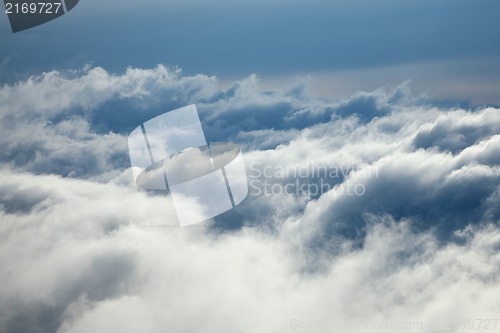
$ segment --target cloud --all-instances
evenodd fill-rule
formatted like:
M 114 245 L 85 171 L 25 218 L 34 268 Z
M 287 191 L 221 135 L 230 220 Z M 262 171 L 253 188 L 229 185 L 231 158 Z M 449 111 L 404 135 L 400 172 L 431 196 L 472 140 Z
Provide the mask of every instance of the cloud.
M 129 68 L 121 75 L 114 75 L 99 67 L 87 67 L 81 70 L 62 73 L 58 71 L 47 72 L 37 76 L 32 76 L 26 80 L 14 85 L 5 85 L 0 91 L 0 96 L 4 110 L 8 105 L 8 112 L 10 116 L 28 114 L 32 117 L 36 114 L 41 114 L 45 117 L 57 114 L 66 109 L 73 108 L 92 109 L 113 98 L 121 99 L 133 97 L 138 99 L 145 98 L 155 92 L 164 91 L 162 92 L 174 91 L 176 100 L 182 98 L 181 92 L 187 95 L 203 94 L 204 89 L 210 89 L 215 79 L 202 75 L 197 75 L 189 77 L 183 77 L 180 70 L 172 70 L 160 65 L 153 69 L 139 69 Z
M 168 220 L 172 210 L 165 199 L 136 193 L 134 189 L 51 176 L 36 176 L 9 172 L 4 179 L 21 189 L 30 183 L 29 193 L 43 196 L 45 200 L 34 205 L 30 211 L 2 214 L 2 315 L 0 323 L 2 331 L 15 332 L 34 331 L 85 332 L 118 329 L 128 332 L 143 330 L 150 332 L 176 331 L 241 332 L 292 331 L 295 324 L 313 322 L 318 333 L 332 327 L 365 329 L 378 323 L 423 325 L 420 331 L 427 332 L 466 318 L 496 318 L 500 306 L 498 295 L 500 230 L 496 226 L 470 227 L 457 234 L 463 243 L 441 244 L 431 233 L 412 230 L 410 221 L 395 221 L 386 216 L 370 216 L 364 246 L 359 248 L 344 240 L 342 252 L 335 255 L 312 253 L 306 248 L 296 247 L 285 238 L 254 228 L 246 228 L 234 233 L 212 234 L 205 228 L 155 228 L 142 223 Z M 321 261 L 321 271 L 308 271 L 311 260 Z M 17 191 L 13 196 L 21 196 L 23 191 Z
M 0 184 L 0 281 L 0 332 L 78 332 L 119 330 L 125 332 L 199 332 L 285 332 L 307 327 L 312 331 L 356 329 L 369 332 L 382 325 L 419 327 L 416 331 L 429 332 L 470 319 L 495 320 L 499 312 L 500 185 L 498 108 L 488 107 L 468 109 L 445 107 L 438 101 L 411 94 L 408 83 L 357 94 L 342 100 L 320 99 L 309 94 L 307 83 L 299 82 L 290 89 L 264 91 L 255 75 L 223 88 L 216 78 L 203 75 L 185 76 L 179 71 L 160 66 L 152 69 L 129 69 L 121 74 L 112 74 L 101 68 L 89 68 L 71 73 L 51 72 L 0 88 L 1 121 Z M 232 141 L 242 146 L 250 184 L 250 195 L 239 207 L 193 228 L 179 228 L 171 197 L 141 190 L 133 184 L 127 153 L 127 133 L 148 118 L 189 103 L 197 103 L 208 141 Z
M 500 124 L 498 111 L 494 108 L 487 108 L 477 113 L 472 113 L 461 110 L 439 116 L 433 123 L 429 123 L 421 127 L 416 135 L 414 143 L 417 148 L 428 148 L 433 147 L 454 152 L 459 151 L 472 145 L 482 139 L 490 137 L 500 132 Z

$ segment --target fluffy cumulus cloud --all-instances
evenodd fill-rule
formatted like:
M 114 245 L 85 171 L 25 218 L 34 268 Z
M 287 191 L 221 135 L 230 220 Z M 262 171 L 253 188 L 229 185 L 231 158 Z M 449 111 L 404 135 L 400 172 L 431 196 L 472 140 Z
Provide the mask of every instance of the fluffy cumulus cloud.
M 185 76 L 179 71 L 160 66 L 152 69 L 130 69 L 118 75 L 92 67 L 73 72 L 49 72 L 0 88 L 0 266 L 0 331 L 5 332 L 313 332 L 375 331 L 412 332 L 476 332 L 500 330 L 500 109 L 490 106 L 465 109 L 421 96 L 412 96 L 407 83 L 370 92 L 360 92 L 342 100 L 329 100 L 309 95 L 306 82 L 298 82 L 291 87 L 266 92 L 254 75 L 224 88 L 214 76 Z M 189 228 L 180 228 L 171 196 L 139 190 L 133 182 L 127 151 L 127 134 L 150 117 L 196 102 L 209 141 L 231 141 L 242 145 L 249 184 L 249 196 L 241 205 L 217 218 Z

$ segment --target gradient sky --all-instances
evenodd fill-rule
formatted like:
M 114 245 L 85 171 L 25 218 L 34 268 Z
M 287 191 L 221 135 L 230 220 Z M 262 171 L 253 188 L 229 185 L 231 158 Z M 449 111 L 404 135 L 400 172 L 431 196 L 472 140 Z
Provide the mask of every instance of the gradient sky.
M 10 33 L 6 15 L 0 16 L 0 81 L 13 82 L 32 73 L 56 69 L 74 69 L 86 64 L 103 67 L 113 72 L 121 72 L 128 66 L 146 68 L 161 64 L 182 68 L 185 74 L 201 73 L 218 76 L 221 80 L 230 80 L 254 73 L 274 83 L 282 84 L 297 75 L 311 75 L 316 78 L 316 89 L 325 95 L 338 95 L 343 92 L 353 93 L 357 89 L 375 89 L 384 84 L 397 84 L 412 78 L 417 90 L 457 99 L 475 99 L 485 103 L 499 102 L 494 96 L 499 89 L 500 67 L 497 60 L 500 56 L 500 3 L 494 0 L 380 1 L 355 0 L 351 1 L 224 1 L 152 1 L 131 2 L 86 0 L 79 3 L 78 9 L 59 19 L 27 31 L 15 34 Z M 453 91 L 470 96 L 456 96 Z

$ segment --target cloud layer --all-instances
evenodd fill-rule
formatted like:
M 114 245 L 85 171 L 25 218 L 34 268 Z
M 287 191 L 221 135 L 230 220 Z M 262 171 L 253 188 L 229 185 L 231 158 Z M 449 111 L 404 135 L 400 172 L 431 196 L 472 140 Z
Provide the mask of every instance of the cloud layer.
M 433 332 L 447 327 L 453 333 L 470 319 L 484 319 L 481 325 L 476 321 L 470 331 L 484 331 L 487 319 L 492 327 L 500 312 L 500 228 L 500 119 L 498 108 L 484 107 L 469 110 L 447 106 L 423 96 L 412 96 L 408 84 L 355 94 L 344 100 L 324 100 L 310 95 L 303 81 L 286 90 L 263 91 L 254 75 L 225 88 L 213 76 L 185 76 L 179 71 L 160 66 L 152 69 L 129 69 L 121 74 L 112 74 L 101 68 L 88 68 L 73 72 L 51 72 L 0 88 L 0 217 L 0 281 L 0 332 L 79 332 L 119 330 L 125 332 L 260 332 L 374 330 Z M 251 194 L 239 207 L 198 227 L 179 229 L 171 198 L 139 190 L 132 182 L 127 153 L 127 132 L 154 115 L 196 102 L 209 141 L 234 141 L 243 147 Z

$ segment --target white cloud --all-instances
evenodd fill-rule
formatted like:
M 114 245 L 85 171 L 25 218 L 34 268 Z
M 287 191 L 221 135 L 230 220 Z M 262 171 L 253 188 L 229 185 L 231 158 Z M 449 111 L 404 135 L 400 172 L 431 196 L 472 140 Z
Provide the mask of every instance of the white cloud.
M 199 98 L 213 93 L 213 86 L 216 82 L 215 78 L 202 75 L 183 77 L 180 70 L 172 70 L 160 65 L 153 69 L 138 69 L 128 68 L 123 75 L 114 75 L 99 67 L 89 68 L 71 73 L 62 73 L 58 71 L 51 71 L 38 76 L 34 76 L 13 86 L 6 85 L 0 89 L 0 98 L 3 114 L 7 113 L 12 116 L 42 114 L 43 119 L 69 108 L 78 108 L 89 109 L 94 108 L 107 101 L 114 98 L 147 98 L 151 93 L 161 91 L 167 94 L 169 90 L 175 92 L 175 99 L 180 99 L 185 95 L 194 95 Z
M 499 309 L 500 230 L 492 225 L 481 228 L 470 227 L 460 234 L 465 244 L 442 244 L 430 234 L 411 231 L 410 222 L 394 222 L 389 218 L 371 216 L 364 246 L 356 250 L 345 240 L 343 251 L 334 256 L 294 246 L 284 238 L 270 235 L 257 229 L 246 229 L 226 234 L 212 234 L 205 228 L 152 228 L 140 223 L 167 220 L 172 210 L 165 198 L 148 197 L 133 190 L 110 185 L 102 185 L 52 176 L 38 176 L 8 173 L 8 182 L 22 188 L 30 183 L 30 193 L 44 193 L 45 201 L 34 206 L 30 212 L 2 215 L 2 224 L 2 249 L 2 328 L 11 332 L 19 331 L 28 318 L 33 318 L 34 331 L 47 329 L 47 317 L 59 320 L 61 332 L 103 332 L 107 330 L 162 332 L 169 330 L 189 332 L 246 332 L 291 331 L 296 322 L 315 322 L 319 333 L 330 327 L 364 326 L 379 323 L 422 323 L 424 332 L 432 332 L 434 327 L 469 318 L 496 318 Z M 320 270 L 310 271 L 311 260 L 320 261 Z M 38 313 L 45 305 L 45 315 Z
M 500 229 L 500 189 L 498 108 L 467 110 L 440 107 L 431 100 L 412 96 L 405 84 L 395 88 L 358 93 L 346 100 L 319 100 L 309 95 L 302 82 L 290 90 L 263 92 L 256 77 L 247 78 L 225 90 L 211 76 L 187 76 L 160 66 L 152 70 L 130 69 L 118 76 L 95 67 L 71 75 L 52 72 L 0 89 L 1 114 L 0 191 L 0 332 L 97 332 L 115 330 L 126 332 L 286 332 L 309 326 L 309 331 L 348 330 L 374 331 L 378 325 L 418 325 L 414 331 L 433 332 L 441 326 L 478 318 L 494 320 L 500 312 Z M 179 229 L 171 197 L 145 193 L 134 187 L 127 163 L 126 129 L 161 104 L 161 112 L 192 102 L 198 103 L 206 130 L 212 137 L 242 143 L 250 179 L 284 186 L 296 180 L 309 184 L 321 181 L 313 168 L 338 173 L 325 177 L 330 190 L 311 196 L 282 194 L 249 197 L 233 211 L 197 227 Z M 362 196 L 338 191 L 339 187 L 363 185 Z M 114 133 L 108 130 L 119 116 L 131 122 Z M 286 173 L 266 177 L 263 168 Z

